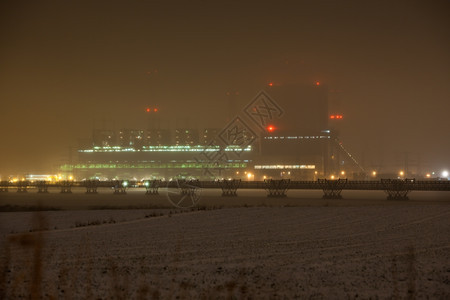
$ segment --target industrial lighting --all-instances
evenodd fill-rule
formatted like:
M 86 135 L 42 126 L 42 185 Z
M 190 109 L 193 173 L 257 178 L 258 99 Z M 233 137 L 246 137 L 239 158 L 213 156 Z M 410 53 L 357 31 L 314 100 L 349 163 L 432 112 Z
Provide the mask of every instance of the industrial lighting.
M 446 170 L 445 169 L 442 173 L 442 177 L 445 178 L 447 178 L 449 176 L 449 172 Z
M 78 150 L 78 152 L 88 153 L 97 152 L 134 152 L 138 151 L 147 152 L 217 152 L 222 149 L 218 146 L 209 146 L 197 145 L 193 146 L 185 145 L 176 145 L 172 146 L 144 146 L 140 149 L 136 150 L 135 148 L 125 148 L 117 146 L 111 147 L 93 147 L 93 149 Z M 252 147 L 253 146 L 249 145 L 244 148 L 242 148 L 237 145 L 230 145 L 223 148 L 224 151 L 230 152 L 235 151 L 240 152 L 245 151 L 247 152 L 252 151 Z
M 255 164 L 254 169 L 315 169 L 315 165 L 256 165 Z
M 400 176 L 404 176 L 404 171 L 400 171 L 399 174 Z
M 345 171 L 341 171 L 341 175 L 345 175 Z
M 376 171 L 372 171 L 372 176 L 374 176 L 374 178 L 377 174 L 377 172 Z
M 276 128 L 272 125 L 268 125 L 266 129 L 267 129 L 268 132 L 273 132 L 275 129 Z

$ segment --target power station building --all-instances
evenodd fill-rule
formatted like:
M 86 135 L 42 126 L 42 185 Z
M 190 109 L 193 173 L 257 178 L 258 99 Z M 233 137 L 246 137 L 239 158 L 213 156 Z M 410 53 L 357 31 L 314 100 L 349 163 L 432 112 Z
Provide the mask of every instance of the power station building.
M 243 108 L 243 113 L 222 128 L 165 128 L 150 122 L 147 129 L 94 129 L 92 139 L 92 146 L 78 150 L 78 159 L 76 163 L 64 165 L 60 169 L 80 179 L 96 177 L 104 179 L 121 178 L 149 179 L 154 178 L 195 178 L 204 179 L 238 178 L 254 180 L 260 180 L 268 178 L 290 178 L 294 180 L 310 180 L 337 175 L 344 170 L 347 157 L 340 147 L 330 123 L 341 121 L 342 115 L 337 116 L 330 112 L 327 88 L 317 83 L 311 85 L 279 86 L 269 86 L 266 93 L 261 93 L 263 102 L 254 101 Z M 234 96 L 230 107 L 238 106 Z

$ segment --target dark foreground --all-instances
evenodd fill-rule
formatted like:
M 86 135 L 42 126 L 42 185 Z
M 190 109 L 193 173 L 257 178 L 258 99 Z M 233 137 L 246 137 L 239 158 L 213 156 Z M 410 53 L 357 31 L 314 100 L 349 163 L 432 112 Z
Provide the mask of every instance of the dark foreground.
M 273 202 L 265 197 L 252 198 L 255 207 L 250 207 L 248 198 L 245 207 L 236 207 L 238 199 L 231 200 L 233 208 L 218 203 L 195 210 L 156 209 L 98 210 L 73 210 L 42 212 L 15 212 L 1 213 L 0 223 L 3 243 L 1 284 L 6 298 L 36 296 L 62 298 L 99 298 L 103 299 L 144 298 L 308 298 L 402 298 L 407 297 L 448 299 L 450 295 L 450 202 L 443 199 L 423 199 L 406 202 L 390 202 L 374 197 L 364 201 L 353 199 L 329 201 L 302 198 L 279 200 L 284 202 Z M 42 232 L 19 233 L 37 228 L 44 224 L 47 230 Z M 303 204 L 293 208 L 291 201 Z

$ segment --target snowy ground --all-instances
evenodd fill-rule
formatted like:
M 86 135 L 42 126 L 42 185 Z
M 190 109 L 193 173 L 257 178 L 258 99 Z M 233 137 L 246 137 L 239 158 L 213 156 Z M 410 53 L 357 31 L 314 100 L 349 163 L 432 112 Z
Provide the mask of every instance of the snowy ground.
M 378 298 L 405 297 L 450 299 L 450 201 L 449 194 L 418 194 L 412 201 L 387 201 L 381 193 L 350 194 L 346 200 L 323 200 L 314 190 L 307 194 L 291 194 L 285 199 L 268 199 L 262 194 L 247 194 L 248 197 L 226 198 L 204 194 L 202 210 L 178 211 L 164 204 L 164 198 L 153 198 L 151 205 L 137 196 L 102 196 L 82 195 L 78 198 L 65 198 L 64 206 L 51 194 L 39 199 L 40 205 L 66 208 L 60 211 L 0 213 L 0 231 L 2 243 L 2 274 L 0 278 L 4 298 L 15 298 L 32 294 L 48 297 L 65 298 L 183 298 L 312 298 L 317 299 Z M 11 194 L 0 199 L 0 205 L 36 205 L 36 195 L 21 197 Z M 115 209 L 85 210 L 94 206 L 98 208 L 141 207 L 141 209 Z M 40 224 L 48 230 L 41 232 L 30 232 Z

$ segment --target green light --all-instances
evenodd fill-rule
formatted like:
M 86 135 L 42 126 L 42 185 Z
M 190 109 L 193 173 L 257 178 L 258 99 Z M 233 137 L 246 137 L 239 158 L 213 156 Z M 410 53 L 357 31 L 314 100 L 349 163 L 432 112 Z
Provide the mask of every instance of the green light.
M 165 163 L 157 162 L 141 163 L 127 164 L 123 163 L 113 164 L 76 164 L 72 165 L 68 164 L 60 166 L 62 171 L 68 171 L 88 169 L 168 169 L 202 169 L 200 168 L 219 169 L 244 168 L 247 167 L 247 163 L 228 162 L 224 163 L 216 163 L 205 161 L 207 162 L 193 162 L 189 163 L 183 162 L 169 162 Z
M 100 147 L 96 146 L 91 149 L 86 149 L 78 150 L 79 152 L 86 153 L 101 152 L 99 153 L 114 152 L 163 152 L 214 152 L 221 151 L 221 149 L 225 151 L 235 151 L 239 152 L 244 151 L 250 151 L 253 149 L 250 145 L 243 148 L 239 146 L 235 145 L 230 145 L 221 148 L 220 146 L 214 145 L 205 146 L 201 145 L 187 146 L 189 145 L 174 145 L 170 146 L 143 146 L 142 149 L 128 148 L 118 146 L 110 147 Z

